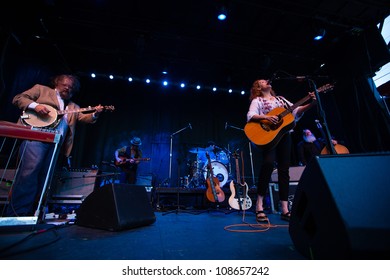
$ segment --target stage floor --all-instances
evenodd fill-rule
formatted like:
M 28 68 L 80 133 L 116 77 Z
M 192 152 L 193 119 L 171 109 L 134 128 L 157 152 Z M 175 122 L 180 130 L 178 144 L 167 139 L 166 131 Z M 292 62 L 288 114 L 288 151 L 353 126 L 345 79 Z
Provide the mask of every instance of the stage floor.
M 151 260 L 288 260 L 301 260 L 305 259 L 294 247 L 289 235 L 287 222 L 281 220 L 279 214 L 269 214 L 270 224 L 257 225 L 253 211 L 245 212 L 231 212 L 224 209 L 219 210 L 211 209 L 200 212 L 185 211 L 176 209 L 169 212 L 155 211 L 156 221 L 149 225 L 115 232 L 93 228 L 88 228 L 73 224 L 37 224 L 35 231 L 0 231 L 0 258 L 11 260 Z

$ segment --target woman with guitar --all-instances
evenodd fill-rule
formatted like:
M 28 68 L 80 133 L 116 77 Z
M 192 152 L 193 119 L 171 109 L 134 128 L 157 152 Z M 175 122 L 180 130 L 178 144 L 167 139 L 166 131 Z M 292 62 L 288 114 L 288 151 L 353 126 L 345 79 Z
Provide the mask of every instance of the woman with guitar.
M 289 132 L 295 126 L 295 122 L 300 119 L 305 111 L 313 107 L 316 103 L 316 98 L 314 92 L 310 93 L 303 99 L 297 103 L 293 104 L 281 96 L 275 94 L 269 81 L 264 79 L 259 79 L 254 82 L 251 88 L 250 103 L 249 109 L 247 113 L 247 124 L 244 130 L 249 139 L 259 147 L 262 153 L 262 163 L 259 172 L 259 178 L 257 188 L 256 215 L 256 221 L 261 222 L 268 221 L 268 218 L 264 211 L 263 200 L 266 194 L 274 167 L 276 161 L 278 172 L 279 197 L 281 204 L 281 219 L 289 221 L 290 217 L 290 213 L 288 207 L 289 181 L 289 174 L 291 147 L 292 143 L 291 136 Z M 251 140 L 258 137 L 262 139 L 260 142 Z M 302 105 L 311 98 L 312 102 Z
M 95 107 L 85 114 L 79 113 L 77 111 L 80 107 L 70 99 L 79 90 L 80 86 L 79 80 L 75 75 L 64 74 L 54 77 L 52 88 L 45 85 L 38 84 L 14 97 L 12 103 L 24 112 L 23 113 L 17 124 L 35 126 L 27 122 L 32 119 L 41 119 L 43 123 L 46 120 L 51 119 L 52 115 L 57 116 L 57 110 L 63 110 L 68 109 L 77 112 L 70 114 L 66 114 L 50 123 L 47 129 L 53 129 L 53 131 L 62 135 L 62 155 L 64 159 L 69 157 L 72 149 L 77 122 L 90 123 L 95 123 L 100 113 L 103 111 L 104 107 L 100 105 Z M 35 199 L 42 189 L 44 185 L 42 174 L 46 174 L 49 171 L 50 161 L 55 147 L 50 143 L 26 140 L 22 142 L 20 150 L 24 151 L 18 173 L 14 181 L 11 198 L 7 208 L 6 216 L 30 216 L 35 204 Z
M 142 144 L 140 137 L 133 137 L 130 142 L 131 146 L 124 146 L 120 148 L 115 151 L 115 165 L 121 168 L 121 173 L 119 179 L 120 183 L 129 184 L 136 184 L 136 181 L 138 165 L 140 162 L 147 159 L 142 158 L 142 150 L 139 148 Z

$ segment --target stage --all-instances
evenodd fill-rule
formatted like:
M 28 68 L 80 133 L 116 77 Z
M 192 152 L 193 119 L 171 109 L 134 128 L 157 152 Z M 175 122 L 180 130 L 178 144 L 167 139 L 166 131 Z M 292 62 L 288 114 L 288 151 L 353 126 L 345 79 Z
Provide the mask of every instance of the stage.
M 288 232 L 288 223 L 281 220 L 279 214 L 269 214 L 270 224 L 257 225 L 254 212 L 235 212 L 227 214 L 223 211 L 210 210 L 198 214 L 179 212 L 155 212 L 156 222 L 149 225 L 115 232 L 71 224 L 62 224 L 60 220 L 50 222 L 59 224 L 41 224 L 33 231 L 0 232 L 0 258 L 11 260 L 144 260 L 281 260 L 300 260 L 305 259 L 300 253 L 295 250 Z

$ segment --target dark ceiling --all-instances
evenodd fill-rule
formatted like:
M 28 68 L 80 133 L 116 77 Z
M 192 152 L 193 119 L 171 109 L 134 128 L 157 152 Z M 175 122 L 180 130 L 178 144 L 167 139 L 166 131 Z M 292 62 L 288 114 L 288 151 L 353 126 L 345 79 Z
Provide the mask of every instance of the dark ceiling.
M 181 81 L 211 83 L 219 83 L 221 87 L 242 86 L 247 87 L 257 77 L 280 71 L 293 75 L 314 74 L 321 74 L 320 66 L 334 47 L 343 37 L 357 34 L 367 27 L 382 21 L 390 12 L 389 0 L 354 0 L 350 1 L 338 0 L 274 0 L 270 1 L 252 0 L 215 1 L 209 0 L 174 0 L 170 1 L 130 0 L 47 0 L 45 1 L 13 1 L 14 8 L 3 9 L 3 28 L 8 31 L 19 45 L 29 48 L 36 45 L 50 60 L 50 56 L 58 56 L 60 64 L 72 71 L 85 73 L 92 71 L 103 74 L 143 77 L 150 74 L 152 78 L 158 79 L 162 70 L 167 70 L 169 79 L 177 82 Z M 225 4 L 229 13 L 228 18 L 224 23 L 216 20 L 216 13 L 221 4 Z M 324 28 L 326 32 L 325 40 L 318 42 L 312 40 L 315 28 Z M 22 9 L 28 14 L 22 16 Z

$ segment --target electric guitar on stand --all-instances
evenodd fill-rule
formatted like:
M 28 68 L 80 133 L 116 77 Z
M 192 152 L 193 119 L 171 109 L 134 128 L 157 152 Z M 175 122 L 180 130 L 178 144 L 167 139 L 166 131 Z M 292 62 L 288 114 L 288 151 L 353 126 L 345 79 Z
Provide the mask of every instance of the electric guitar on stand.
M 238 160 L 239 156 L 236 151 L 233 155 L 234 159 L 235 158 L 236 169 L 236 173 L 237 179 L 235 183 L 233 179 L 230 183 L 231 196 L 230 196 L 228 201 L 230 206 L 234 209 L 239 210 L 246 210 L 252 207 L 252 201 L 251 199 L 248 195 L 248 185 L 243 181 L 241 181 L 240 177 L 239 162 Z
M 206 152 L 206 156 L 208 161 L 207 167 L 208 169 L 207 173 L 208 175 L 206 181 L 207 186 L 206 195 L 207 199 L 212 202 L 218 202 L 216 203 L 223 202 L 225 199 L 225 195 L 223 191 L 220 187 L 218 178 L 214 176 L 213 169 L 212 165 L 211 164 L 210 156 L 208 152 Z
M 278 123 L 274 124 L 266 120 L 262 120 L 259 122 L 249 122 L 244 126 L 244 131 L 249 140 L 255 144 L 263 147 L 269 149 L 275 146 L 280 140 L 285 133 L 289 131 L 295 127 L 295 119 L 292 113 L 294 109 L 303 104 L 311 98 L 309 94 L 302 99 L 288 108 L 288 109 L 280 107 L 274 109 L 270 111 L 267 115 L 276 115 L 279 119 Z M 330 84 L 327 84 L 317 89 L 318 92 L 323 92 L 331 90 L 334 86 Z

